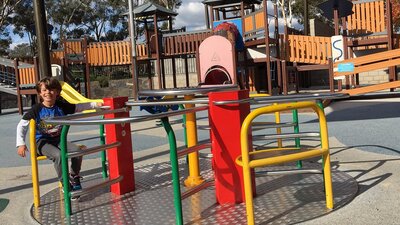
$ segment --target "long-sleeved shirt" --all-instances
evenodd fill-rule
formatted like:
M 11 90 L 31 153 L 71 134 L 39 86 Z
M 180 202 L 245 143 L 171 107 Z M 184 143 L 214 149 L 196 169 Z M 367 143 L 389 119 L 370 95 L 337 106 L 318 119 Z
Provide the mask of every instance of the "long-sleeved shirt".
M 60 137 L 62 126 L 60 125 L 53 125 L 44 123 L 44 120 L 47 119 L 60 116 L 64 116 L 68 114 L 72 114 L 76 112 L 80 112 L 88 109 L 92 109 L 96 108 L 97 104 L 96 102 L 85 103 L 77 104 L 71 104 L 65 101 L 57 100 L 53 107 L 45 107 L 42 103 L 34 105 L 30 110 L 26 112 L 23 117 L 20 121 L 17 126 L 16 139 L 16 146 L 26 145 L 25 139 L 28 129 L 30 120 L 33 119 L 36 121 L 36 141 L 43 139 L 59 139 Z

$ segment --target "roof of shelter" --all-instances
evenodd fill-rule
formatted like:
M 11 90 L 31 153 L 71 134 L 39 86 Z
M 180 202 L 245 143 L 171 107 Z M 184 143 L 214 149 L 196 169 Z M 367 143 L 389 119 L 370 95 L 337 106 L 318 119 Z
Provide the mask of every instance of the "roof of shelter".
M 179 14 L 175 12 L 162 6 L 155 3 L 149 2 L 147 2 L 143 4 L 135 7 L 133 10 L 136 19 L 137 18 L 149 17 L 155 15 L 156 15 L 162 19 L 162 17 L 175 16 L 176 16 Z M 127 13 L 129 12 L 125 13 L 123 14 L 125 15 L 129 14 Z
M 215 6 L 229 4 L 239 3 L 243 1 L 246 4 L 261 4 L 262 1 L 260 0 L 204 0 L 202 3 L 206 5 Z

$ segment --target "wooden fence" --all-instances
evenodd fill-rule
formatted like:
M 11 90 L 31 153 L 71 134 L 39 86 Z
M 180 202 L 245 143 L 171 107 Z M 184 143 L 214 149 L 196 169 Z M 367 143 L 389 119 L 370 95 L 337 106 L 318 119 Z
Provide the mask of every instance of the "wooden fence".
M 35 85 L 37 81 L 35 72 L 34 65 L 28 67 L 24 66 L 25 67 L 19 66 L 18 70 L 18 74 L 19 84 L 22 88 L 25 85 Z
M 299 35 L 288 35 L 287 60 L 293 62 L 301 63 L 318 64 L 328 64 L 328 58 L 332 56 L 331 45 L 331 41 L 330 37 L 309 36 Z
M 163 46 L 163 54 L 166 56 L 183 55 L 192 54 L 196 54 L 199 46 L 203 40 L 212 35 L 211 30 L 206 30 L 204 31 L 196 32 L 192 32 L 176 33 L 168 35 L 164 35 L 162 40 Z

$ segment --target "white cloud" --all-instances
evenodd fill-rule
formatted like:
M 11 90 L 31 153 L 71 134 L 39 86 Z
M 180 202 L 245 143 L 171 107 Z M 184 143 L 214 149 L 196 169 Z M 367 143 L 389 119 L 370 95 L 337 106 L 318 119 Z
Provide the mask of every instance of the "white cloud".
M 206 29 L 205 20 L 205 11 L 204 4 L 200 2 L 204 0 L 183 0 L 182 4 L 178 10 L 178 16 L 176 16 L 174 27 L 179 28 L 186 25 L 187 30 L 190 31 L 195 30 Z M 268 14 L 273 15 L 274 11 L 273 4 L 269 1 L 267 2 L 268 10 Z M 293 17 L 293 26 L 297 29 L 302 29 L 302 25 L 299 24 L 297 19 Z M 283 31 L 283 21 L 281 17 L 278 19 L 279 23 L 279 29 L 282 34 Z M 273 21 L 270 21 L 270 28 L 272 32 L 273 26 Z
M 185 25 L 188 31 L 193 30 L 205 29 L 206 28 L 205 21 L 205 15 L 204 6 L 201 2 L 201 0 L 191 0 L 187 1 L 185 0 L 179 8 L 177 12 L 178 12 L 178 16 L 176 16 L 175 24 L 175 28 L 179 28 Z

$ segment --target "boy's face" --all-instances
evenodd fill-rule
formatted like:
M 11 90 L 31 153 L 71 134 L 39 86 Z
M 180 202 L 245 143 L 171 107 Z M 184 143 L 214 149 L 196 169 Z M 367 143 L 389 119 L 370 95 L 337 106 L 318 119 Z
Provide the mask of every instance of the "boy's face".
M 45 85 L 46 84 L 41 84 L 40 87 L 40 92 L 39 94 L 43 102 L 46 106 L 52 106 L 55 102 L 59 94 L 60 94 L 58 90 L 54 89 L 47 89 Z

